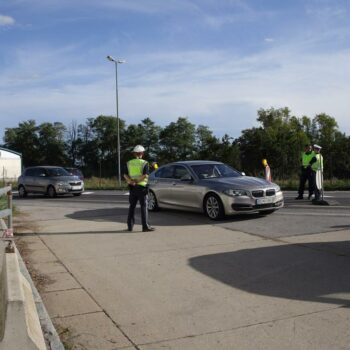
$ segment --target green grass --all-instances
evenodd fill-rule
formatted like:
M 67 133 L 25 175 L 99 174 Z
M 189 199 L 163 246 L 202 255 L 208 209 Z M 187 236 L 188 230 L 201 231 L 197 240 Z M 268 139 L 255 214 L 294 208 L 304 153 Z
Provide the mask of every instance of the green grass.
M 347 190 L 350 190 L 350 179 L 348 180 L 330 179 L 332 180 L 324 180 L 324 187 L 325 191 Z M 280 186 L 282 190 L 297 190 L 299 185 L 299 179 L 279 180 L 275 179 L 277 180 L 272 180 Z
M 325 183 L 325 190 L 350 190 L 350 179 L 344 180 L 335 179 L 331 180 L 325 180 L 324 185 Z
M 127 185 L 125 181 L 121 181 L 121 186 L 119 186 L 117 177 L 109 178 L 104 178 L 92 177 L 90 178 L 85 178 L 84 181 L 85 186 L 85 190 L 125 190 L 127 189 Z
M 0 210 L 7 209 L 7 197 L 5 196 L 0 196 Z

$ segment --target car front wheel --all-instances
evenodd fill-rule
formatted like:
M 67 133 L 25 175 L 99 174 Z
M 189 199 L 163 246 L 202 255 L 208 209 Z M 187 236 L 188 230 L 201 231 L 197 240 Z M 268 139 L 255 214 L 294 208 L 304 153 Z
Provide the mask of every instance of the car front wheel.
M 27 192 L 24 187 L 25 186 L 20 186 L 18 189 L 18 193 L 20 198 L 23 198 L 27 197 Z
M 210 195 L 207 195 L 204 201 L 204 209 L 205 213 L 210 219 L 214 220 L 218 220 L 223 219 L 225 215 L 223 205 L 220 199 L 217 195 L 213 194 L 208 194 Z
M 148 204 L 148 210 L 151 211 L 158 211 L 159 209 L 159 208 L 156 197 L 153 191 L 149 191 L 148 197 L 148 201 L 147 206 Z
M 53 186 L 49 186 L 47 192 L 49 198 L 53 198 L 57 196 L 55 188 Z

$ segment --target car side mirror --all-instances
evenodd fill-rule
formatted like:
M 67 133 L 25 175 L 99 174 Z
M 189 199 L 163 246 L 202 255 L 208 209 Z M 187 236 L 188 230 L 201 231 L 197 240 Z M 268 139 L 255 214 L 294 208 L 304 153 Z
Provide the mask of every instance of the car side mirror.
M 183 178 L 182 176 L 180 180 L 186 182 L 191 182 L 193 179 L 191 175 L 189 174 L 184 175 Z

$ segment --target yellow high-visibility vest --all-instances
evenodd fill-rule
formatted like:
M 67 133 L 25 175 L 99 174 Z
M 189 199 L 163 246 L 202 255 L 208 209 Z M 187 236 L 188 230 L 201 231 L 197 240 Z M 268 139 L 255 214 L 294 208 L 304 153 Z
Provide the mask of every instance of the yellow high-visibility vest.
M 315 154 L 316 160 L 316 162 L 312 164 L 312 170 L 314 171 L 323 170 L 323 156 L 320 154 Z
M 305 169 L 309 164 L 309 163 L 314 156 L 315 158 L 315 152 L 313 151 L 311 151 L 310 154 L 305 153 L 307 152 L 302 152 L 302 165 Z
M 136 179 L 142 176 L 144 172 L 144 168 L 148 162 L 142 159 L 135 158 L 127 162 L 128 174 L 131 179 Z M 146 176 L 146 178 L 141 182 L 137 182 L 137 185 L 143 186 L 147 186 L 148 180 L 148 176 Z

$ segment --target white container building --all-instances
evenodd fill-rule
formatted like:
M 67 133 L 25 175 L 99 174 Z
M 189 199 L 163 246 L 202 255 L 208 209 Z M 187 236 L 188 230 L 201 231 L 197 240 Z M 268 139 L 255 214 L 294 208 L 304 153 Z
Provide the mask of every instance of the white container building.
M 21 175 L 22 167 L 22 158 L 20 153 L 4 148 L 0 147 L 0 180 L 5 181 L 17 180 L 17 178 Z

